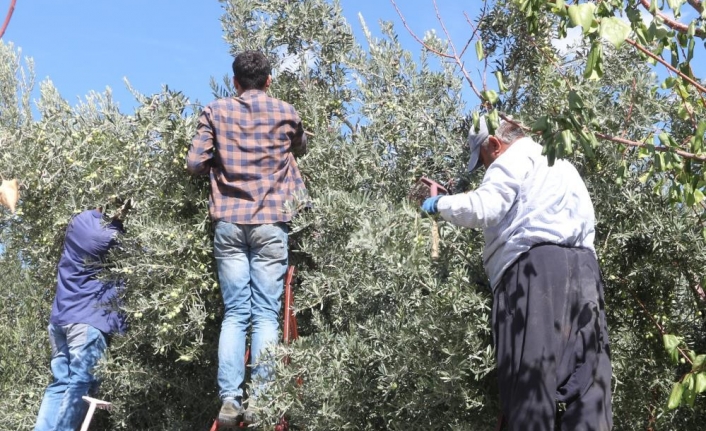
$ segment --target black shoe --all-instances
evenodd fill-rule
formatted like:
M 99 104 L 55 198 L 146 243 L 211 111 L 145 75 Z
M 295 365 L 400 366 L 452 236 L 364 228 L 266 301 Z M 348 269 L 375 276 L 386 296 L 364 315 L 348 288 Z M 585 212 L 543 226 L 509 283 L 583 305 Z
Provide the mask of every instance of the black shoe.
M 242 407 L 233 400 L 229 399 L 224 400 L 224 401 L 218 416 L 218 423 L 223 426 L 234 427 L 238 425 L 243 419 L 243 411 Z

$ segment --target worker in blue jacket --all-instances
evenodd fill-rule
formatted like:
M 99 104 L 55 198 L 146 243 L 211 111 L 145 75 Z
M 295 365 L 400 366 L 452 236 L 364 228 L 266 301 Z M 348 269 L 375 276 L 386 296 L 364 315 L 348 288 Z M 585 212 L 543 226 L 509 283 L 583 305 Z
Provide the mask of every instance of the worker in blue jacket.
M 115 217 L 107 217 L 99 208 L 82 212 L 72 218 L 67 227 L 64 244 L 57 271 L 56 295 L 52 307 L 48 329 L 51 348 L 51 370 L 54 378 L 46 389 L 36 422 L 35 431 L 75 431 L 82 422 L 88 406 L 81 398 L 97 389 L 99 382 L 94 373 L 94 369 L 105 353 L 111 335 L 124 332 L 125 323 L 117 305 L 119 284 L 113 281 L 102 280 L 98 277 L 110 249 L 117 244 L 117 237 L 123 232 L 122 211 L 117 212 Z

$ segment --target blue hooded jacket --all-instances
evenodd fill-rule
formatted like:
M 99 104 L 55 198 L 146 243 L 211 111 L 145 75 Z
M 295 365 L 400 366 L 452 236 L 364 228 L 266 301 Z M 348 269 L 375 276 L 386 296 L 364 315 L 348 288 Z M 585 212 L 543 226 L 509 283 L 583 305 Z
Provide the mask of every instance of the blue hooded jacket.
M 81 323 L 88 324 L 107 334 L 123 333 L 125 329 L 124 318 L 119 311 L 117 292 L 118 283 L 98 279 L 102 263 L 111 247 L 117 245 L 117 236 L 123 232 L 122 222 L 115 220 L 104 222 L 101 212 L 94 210 L 87 210 L 75 216 L 68 224 L 63 250 L 58 266 L 56 295 L 52 308 L 50 323 L 57 325 L 64 325 Z

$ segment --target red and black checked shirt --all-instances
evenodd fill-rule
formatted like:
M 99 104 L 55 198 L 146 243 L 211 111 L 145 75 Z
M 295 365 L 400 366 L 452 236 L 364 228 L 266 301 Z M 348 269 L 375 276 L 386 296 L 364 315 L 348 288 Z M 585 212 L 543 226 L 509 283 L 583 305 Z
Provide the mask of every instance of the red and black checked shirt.
M 240 224 L 266 224 L 290 221 L 294 215 L 291 203 L 296 198 L 303 198 L 307 192 L 293 153 L 302 154 L 306 151 L 306 139 L 300 118 L 294 108 L 289 104 L 269 96 L 262 90 L 248 90 L 238 97 L 215 100 L 206 106 L 199 117 L 197 131 L 187 154 L 187 170 L 194 174 L 209 174 L 211 189 L 209 204 L 211 219 Z

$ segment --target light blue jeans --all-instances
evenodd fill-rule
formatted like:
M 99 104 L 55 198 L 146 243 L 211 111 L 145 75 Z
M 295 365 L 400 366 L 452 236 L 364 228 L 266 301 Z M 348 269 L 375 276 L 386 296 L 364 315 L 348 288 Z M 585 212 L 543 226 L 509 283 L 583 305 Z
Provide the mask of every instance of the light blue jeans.
M 62 326 L 50 324 L 48 329 L 52 353 L 51 360 L 51 368 L 53 376 L 53 380 L 46 389 L 38 414 L 35 431 L 74 431 L 81 425 L 89 405 L 81 398 L 98 389 L 99 381 L 93 374 L 93 370 L 106 351 L 107 345 L 105 336 L 101 331 L 87 324 L 73 324 Z
M 221 291 L 225 307 L 219 342 L 219 366 L 218 373 L 219 395 L 221 399 L 234 398 L 238 400 L 242 397 L 245 368 L 246 337 L 248 329 L 252 323 L 250 356 L 253 367 L 250 375 L 253 385 L 250 397 L 256 397 L 266 383 L 274 379 L 272 358 L 261 357 L 268 347 L 277 343 L 283 283 L 288 263 L 288 227 L 285 223 L 253 225 L 244 225 L 218 221 L 215 226 L 214 241 L 214 255 L 216 260 Z

